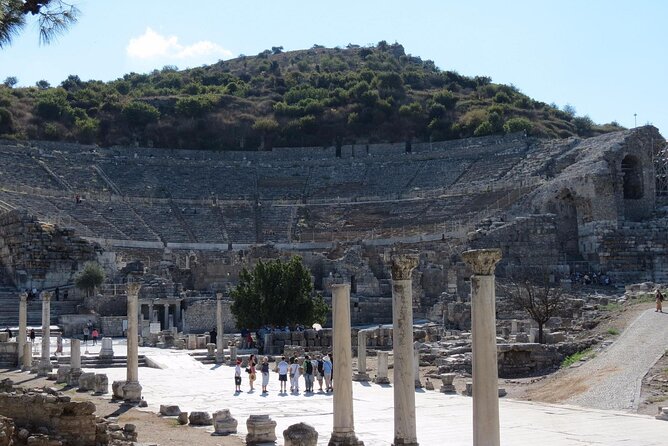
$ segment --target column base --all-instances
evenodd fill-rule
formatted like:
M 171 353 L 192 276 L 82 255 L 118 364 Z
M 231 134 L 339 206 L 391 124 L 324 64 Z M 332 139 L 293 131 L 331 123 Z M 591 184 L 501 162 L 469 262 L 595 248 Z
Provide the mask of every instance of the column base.
M 355 381 L 365 382 L 366 381 L 370 381 L 370 376 L 366 373 L 356 373 L 352 376 L 352 380 Z
M 390 382 L 389 377 L 377 377 L 373 379 L 373 383 L 385 385 L 386 384 L 390 384 Z
M 40 377 L 48 376 L 48 374 L 52 372 L 53 368 L 50 359 L 42 359 L 39 363 L 37 370 L 37 376 Z
M 221 354 L 216 353 L 215 358 L 215 362 L 218 364 L 222 364 L 225 362 L 224 358 L 225 357 Z
M 401 439 L 396 439 L 395 437 L 394 443 L 393 441 L 392 446 L 419 446 L 419 443 L 416 441 L 409 441 Z
M 333 433 L 329 441 L 328 446 L 364 446 L 364 443 L 357 438 L 354 432 L 348 433 Z
M 442 385 L 440 389 L 440 392 L 443 393 L 452 393 L 452 394 L 456 393 L 456 390 L 454 385 Z
M 123 400 L 130 403 L 139 403 L 141 400 L 141 396 L 142 386 L 137 382 L 128 382 L 122 387 L 123 395 Z

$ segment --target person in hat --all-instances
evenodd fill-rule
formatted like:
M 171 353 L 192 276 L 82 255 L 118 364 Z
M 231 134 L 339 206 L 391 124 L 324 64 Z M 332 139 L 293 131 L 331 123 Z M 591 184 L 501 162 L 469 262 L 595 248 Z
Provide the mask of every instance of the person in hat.
M 241 391 L 241 363 L 242 363 L 240 359 L 237 359 L 236 364 L 234 381 L 235 379 L 235 393 L 240 393 Z

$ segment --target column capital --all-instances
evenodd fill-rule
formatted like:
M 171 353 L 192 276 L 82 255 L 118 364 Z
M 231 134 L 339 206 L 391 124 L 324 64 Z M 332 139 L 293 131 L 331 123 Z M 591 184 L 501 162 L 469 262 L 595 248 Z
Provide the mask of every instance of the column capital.
M 132 296 L 133 297 L 138 297 L 139 291 L 141 287 L 141 284 L 136 282 L 130 282 L 132 283 L 127 283 L 127 286 L 126 286 L 128 297 Z
M 26 302 L 27 300 L 28 294 L 25 292 L 21 292 L 19 295 L 20 301 L 22 302 Z
M 339 293 L 347 291 L 349 291 L 350 287 L 350 285 L 346 283 L 336 283 L 331 285 L 333 295 L 335 293 Z
M 49 301 L 51 298 L 52 297 L 52 293 L 47 291 L 42 291 L 40 294 L 42 300 L 45 301 Z
M 418 255 L 414 254 L 402 254 L 400 255 L 393 255 L 391 258 L 391 272 L 393 280 L 407 280 L 411 279 L 412 270 L 418 265 Z
M 221 292 L 217 292 L 216 295 L 217 300 L 222 300 L 223 298 L 223 293 Z
M 483 249 L 469 250 L 462 253 L 461 256 L 464 262 L 472 269 L 474 274 L 479 275 L 493 275 L 497 264 L 501 260 L 502 254 L 501 250 L 497 248 L 491 249 Z

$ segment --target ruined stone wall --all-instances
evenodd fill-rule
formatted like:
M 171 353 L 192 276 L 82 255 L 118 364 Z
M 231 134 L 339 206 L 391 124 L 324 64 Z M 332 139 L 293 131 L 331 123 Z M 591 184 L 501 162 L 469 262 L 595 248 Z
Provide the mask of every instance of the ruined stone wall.
M 34 432 L 41 428 L 46 428 L 51 435 L 58 434 L 71 446 L 95 446 L 103 441 L 97 434 L 97 422 L 95 413 L 95 405 L 91 402 L 72 402 L 69 397 L 34 393 L 20 394 L 14 394 L 0 393 L 0 414 L 10 418 L 18 428 L 24 427 L 30 431 Z M 100 430 L 106 434 L 105 430 Z
M 215 299 L 199 300 L 185 299 L 185 305 L 183 327 L 183 333 L 201 333 L 209 331 L 217 327 L 217 323 L 216 317 L 217 303 Z M 224 325 L 224 330 L 227 332 L 239 331 L 236 325 L 236 321 L 230 310 L 231 305 L 231 301 L 225 300 L 223 303 Z
M 35 287 L 39 289 L 61 286 L 72 282 L 74 276 L 86 261 L 94 261 L 96 257 L 94 247 L 85 241 L 76 236 L 72 230 L 60 228 L 53 225 L 38 222 L 24 211 L 13 211 L 0 215 L 0 262 L 12 284 L 21 289 Z

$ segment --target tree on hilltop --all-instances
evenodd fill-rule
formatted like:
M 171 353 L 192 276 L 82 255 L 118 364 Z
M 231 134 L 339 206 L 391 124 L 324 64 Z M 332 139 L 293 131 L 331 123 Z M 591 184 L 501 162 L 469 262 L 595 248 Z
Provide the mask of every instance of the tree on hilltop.
M 87 295 L 94 293 L 96 288 L 100 286 L 105 281 L 105 272 L 99 264 L 93 262 L 89 262 L 85 264 L 84 268 L 75 279 L 75 285 L 80 289 L 84 290 Z
M 311 297 L 312 289 L 311 275 L 308 269 L 303 265 L 301 257 L 295 256 L 285 263 L 279 259 L 266 262 L 259 261 L 252 272 L 244 268 L 240 274 L 238 285 L 231 291 L 231 295 L 234 300 L 231 310 L 236 319 L 238 327 L 256 328 L 266 325 L 275 325 L 279 326 L 301 324 L 309 326 L 315 323 L 324 323 L 328 310 L 327 306 L 321 296 Z
M 73 5 L 60 0 L 0 0 L 0 48 L 10 44 L 12 40 L 26 24 L 26 16 L 30 14 L 38 18 L 40 42 L 48 44 L 58 35 L 62 33 L 78 20 L 79 10 Z

